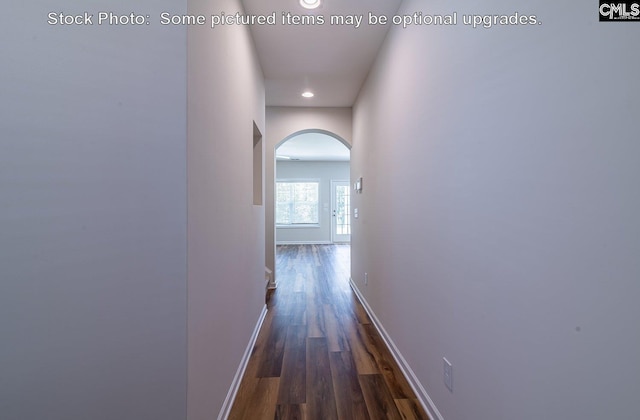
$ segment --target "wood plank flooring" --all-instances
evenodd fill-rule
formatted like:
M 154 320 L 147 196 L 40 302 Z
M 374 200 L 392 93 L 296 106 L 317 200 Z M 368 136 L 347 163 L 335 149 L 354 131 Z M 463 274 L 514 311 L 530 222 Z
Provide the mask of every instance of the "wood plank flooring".
M 278 288 L 268 299 L 268 312 L 254 348 L 229 417 L 233 420 L 288 419 L 318 420 L 377 419 L 428 419 L 409 385 L 349 285 L 350 259 L 349 245 L 289 245 L 277 247 L 277 268 Z

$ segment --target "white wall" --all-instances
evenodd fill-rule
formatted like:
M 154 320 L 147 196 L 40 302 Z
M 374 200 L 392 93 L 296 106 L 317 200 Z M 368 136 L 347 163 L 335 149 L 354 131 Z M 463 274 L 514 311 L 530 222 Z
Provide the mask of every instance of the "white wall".
M 154 21 L 143 27 L 55 27 L 46 24 L 48 11 L 97 13 L 100 9 L 130 14 L 132 6 L 97 0 L 89 5 L 69 0 L 59 0 L 53 5 L 47 1 L 5 2 L 0 33 L 0 223 L 0 417 L 4 420 L 49 419 L 54 420 L 185 419 L 186 403 L 186 29 L 161 27 Z M 186 1 L 140 0 L 133 9 L 156 17 L 162 10 L 185 13 Z
M 640 111 L 639 56 L 634 54 L 640 34 L 640 23 L 598 23 L 597 4 L 573 1 L 543 5 L 524 1 L 458 2 L 424 2 L 407 0 L 399 13 L 536 13 L 543 25 L 527 28 L 418 27 L 392 29 L 354 108 L 352 175 L 364 177 L 364 192 L 352 198 L 361 215 L 354 222 L 352 240 L 352 277 L 445 419 L 636 419 L 640 386 L 640 304 L 640 194 L 640 146 L 635 122 Z M 443 355 L 454 364 L 454 393 L 450 393 L 443 384 Z M 369 273 L 369 285 L 364 286 L 364 272 Z
M 262 76 L 248 28 L 241 26 L 226 26 L 213 29 L 207 27 L 189 28 L 188 86 L 188 278 L 189 323 L 188 330 L 189 357 L 188 368 L 188 419 L 213 419 L 219 412 L 265 302 L 264 259 L 264 206 L 253 206 L 253 121 L 264 135 L 264 90 Z M 189 13 L 207 15 L 243 11 L 238 0 L 189 0 Z
M 276 228 L 276 244 L 305 243 L 332 243 L 332 213 L 331 209 L 332 201 L 331 181 L 350 181 L 350 162 L 345 162 L 287 161 L 276 161 L 276 180 L 286 179 L 303 180 L 316 180 L 320 181 L 319 192 L 319 226 L 306 228 L 298 227 L 282 227 Z
M 314 130 L 332 134 L 340 138 L 350 145 L 352 133 L 352 108 L 319 108 L 307 107 L 303 108 L 287 107 L 267 107 L 266 112 L 265 181 L 265 213 L 266 233 L 265 266 L 275 273 L 275 218 L 274 209 L 275 163 L 275 149 L 282 142 L 295 134 L 308 130 Z

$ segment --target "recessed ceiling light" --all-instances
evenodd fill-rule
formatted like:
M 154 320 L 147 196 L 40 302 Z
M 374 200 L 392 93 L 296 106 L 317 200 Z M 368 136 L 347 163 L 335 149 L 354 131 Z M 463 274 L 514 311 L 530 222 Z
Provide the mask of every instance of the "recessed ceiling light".
M 317 8 L 320 4 L 320 0 L 300 0 L 300 5 L 305 8 L 308 9 L 313 9 Z
M 302 96 L 306 98 L 310 98 L 314 97 L 314 93 L 310 91 L 306 91 L 302 93 Z

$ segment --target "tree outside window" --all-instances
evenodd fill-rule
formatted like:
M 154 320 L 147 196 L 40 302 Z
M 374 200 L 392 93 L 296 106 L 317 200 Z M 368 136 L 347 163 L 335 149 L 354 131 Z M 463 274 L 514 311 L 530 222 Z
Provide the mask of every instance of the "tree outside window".
M 281 225 L 314 224 L 319 224 L 319 182 L 314 182 L 280 181 L 276 183 L 276 224 Z

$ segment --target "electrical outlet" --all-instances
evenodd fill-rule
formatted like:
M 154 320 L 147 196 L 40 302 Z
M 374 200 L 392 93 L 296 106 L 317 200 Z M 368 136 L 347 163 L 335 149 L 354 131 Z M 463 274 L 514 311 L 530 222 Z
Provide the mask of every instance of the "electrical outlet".
M 367 285 L 368 285 L 368 273 L 365 272 L 364 277 L 364 284 Z
M 453 374 L 452 365 L 447 359 L 443 357 L 444 365 L 444 382 L 446 387 L 452 392 L 453 392 Z

